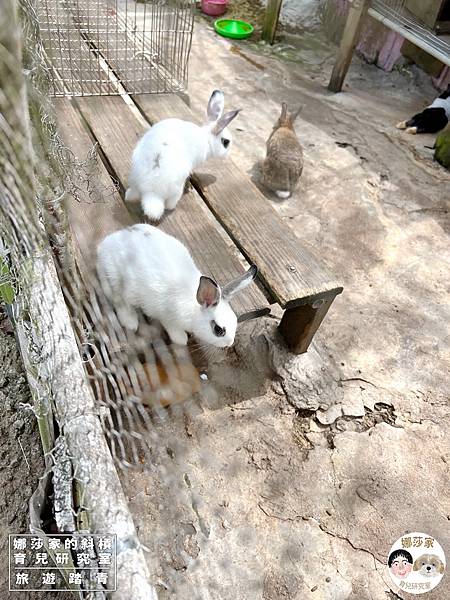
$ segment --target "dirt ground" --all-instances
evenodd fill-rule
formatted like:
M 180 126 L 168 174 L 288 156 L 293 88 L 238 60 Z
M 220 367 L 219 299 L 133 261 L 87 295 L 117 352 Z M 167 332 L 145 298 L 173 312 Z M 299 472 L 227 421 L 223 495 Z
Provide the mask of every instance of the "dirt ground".
M 385 565 L 392 542 L 408 531 L 421 531 L 437 537 L 450 557 L 450 497 L 448 491 L 450 452 L 450 405 L 448 397 L 449 333 L 449 173 L 432 162 L 432 136 L 409 137 L 395 129 L 394 124 L 417 111 L 436 95 L 426 76 L 411 67 L 388 74 L 355 59 L 343 94 L 331 95 L 326 90 L 334 49 L 318 34 L 286 39 L 275 49 L 253 42 L 236 45 L 216 36 L 204 19 L 197 22 L 190 64 L 189 102 L 201 120 L 210 90 L 221 87 L 226 93 L 228 107 L 244 108 L 234 126 L 233 157 L 256 182 L 267 139 L 283 99 L 292 107 L 304 106 L 295 128 L 305 152 L 305 170 L 299 190 L 286 202 L 266 196 L 302 243 L 309 245 L 344 285 L 344 293 L 337 299 L 308 354 L 296 357 L 286 354 L 276 335 L 274 318 L 242 325 L 234 354 L 209 373 L 219 393 L 212 401 L 168 417 L 158 428 L 160 443 L 151 466 L 123 475 L 124 485 L 161 599 L 182 597 L 229 600 L 348 600 L 381 600 L 408 597 L 393 591 Z M 442 600 L 450 595 L 449 575 L 426 597 Z M 274 379 L 264 387 L 264 369 L 272 369 Z
M 201 402 L 170 413 L 157 425 L 160 445 L 153 448 L 153 462 L 141 470 L 122 473 L 122 480 L 161 600 L 184 597 L 213 600 L 390 600 L 409 597 L 393 590 L 385 567 L 390 544 L 407 531 L 421 531 L 437 537 L 450 558 L 450 500 L 448 490 L 450 455 L 450 405 L 448 397 L 449 334 L 449 174 L 432 162 L 432 136 L 407 137 L 392 126 L 426 104 L 435 94 L 423 73 L 408 68 L 388 74 L 354 59 L 344 94 L 332 95 L 325 91 L 335 49 L 317 33 L 285 38 L 273 49 L 253 41 L 236 45 L 216 36 L 206 21 L 198 20 L 192 48 L 189 94 L 192 109 L 201 120 L 210 91 L 218 86 L 226 92 L 228 105 L 244 108 L 235 124 L 233 157 L 256 183 L 266 141 L 282 100 L 303 108 L 296 127 L 305 152 L 305 168 L 300 189 L 286 202 L 266 196 L 303 243 L 309 245 L 344 285 L 344 293 L 335 302 L 309 353 L 298 357 L 287 354 L 276 334 L 276 318 L 242 324 L 235 350 L 211 367 L 210 378 L 218 391 Z M 12 334 L 0 329 L 0 384 L 2 556 L 7 560 L 7 534 L 27 531 L 28 500 L 44 467 L 34 417 L 26 407 L 29 395 Z M 449 574 L 427 598 L 441 600 L 449 598 Z M 9 598 L 4 568 L 0 581 L 0 598 Z
M 44 474 L 44 463 L 37 423 L 33 413 L 30 409 L 31 397 L 12 330 L 4 312 L 0 308 L 0 483 L 0 552 L 2 568 L 0 574 L 0 596 L 2 600 L 17 598 L 19 594 L 8 591 L 8 534 L 29 533 L 29 501 L 38 483 L 38 478 Z M 55 594 L 27 592 L 19 595 L 26 600 L 43 600 L 55 598 Z M 59 600 L 71 600 L 73 594 L 58 594 Z

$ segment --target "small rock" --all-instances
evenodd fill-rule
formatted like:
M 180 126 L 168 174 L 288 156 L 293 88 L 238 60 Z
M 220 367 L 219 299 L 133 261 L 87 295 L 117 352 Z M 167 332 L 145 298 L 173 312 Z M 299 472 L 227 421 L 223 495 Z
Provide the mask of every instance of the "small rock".
M 229 522 L 225 519 L 223 520 L 222 521 L 222 526 L 225 530 L 230 531 L 232 528 Z
M 25 422 L 21 419 L 17 419 L 14 423 L 13 425 L 16 435 L 17 436 L 23 433 L 25 428 Z
M 340 404 L 330 406 L 327 410 L 317 410 L 316 417 L 319 422 L 324 425 L 329 425 L 333 423 L 337 419 L 342 416 L 342 405 Z

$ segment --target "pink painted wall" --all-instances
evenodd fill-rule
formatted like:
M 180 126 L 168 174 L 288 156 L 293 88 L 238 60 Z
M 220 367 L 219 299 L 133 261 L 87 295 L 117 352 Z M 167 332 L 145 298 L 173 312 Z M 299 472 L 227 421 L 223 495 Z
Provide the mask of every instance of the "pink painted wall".
M 404 40 L 403 36 L 390 30 L 369 17 L 363 26 L 359 42 L 356 49 L 368 62 L 373 63 L 384 70 L 391 71 L 401 56 L 401 50 Z M 446 89 L 450 82 L 450 71 L 449 67 L 444 66 L 439 76 L 432 79 L 434 86 L 440 90 Z M 348 9 L 348 0 L 332 0 L 335 5 L 336 17 L 344 19 Z

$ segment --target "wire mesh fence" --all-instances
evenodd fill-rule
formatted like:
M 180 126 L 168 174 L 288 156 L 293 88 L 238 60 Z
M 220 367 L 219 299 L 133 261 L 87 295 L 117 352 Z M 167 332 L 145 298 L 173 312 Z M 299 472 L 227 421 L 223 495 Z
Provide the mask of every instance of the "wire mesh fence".
M 143 319 L 137 332 L 132 333 L 121 326 L 111 305 L 102 294 L 93 265 L 83 265 L 75 250 L 67 217 L 66 200 L 69 195 L 78 202 L 106 202 L 115 185 L 101 185 L 96 178 L 97 157 L 95 147 L 84 160 L 77 160 L 59 138 L 49 96 L 54 84 L 53 73 L 40 33 L 39 12 L 33 3 L 23 0 L 21 8 L 24 48 L 14 0 L 8 0 L 0 17 L 0 77 L 3 83 L 0 93 L 0 241 L 0 292 L 14 324 L 34 402 L 33 407 L 39 425 L 46 465 L 39 487 L 30 501 L 30 531 L 42 539 L 49 557 L 53 556 L 47 534 L 55 533 L 79 536 L 89 533 L 117 535 L 117 578 L 107 578 L 108 568 L 98 580 L 100 548 L 94 545 L 91 553 L 94 566 L 91 570 L 82 569 L 77 552 L 71 550 L 68 566 L 60 570 L 61 584 L 87 598 L 97 589 L 95 597 L 130 598 L 156 598 L 155 591 L 149 580 L 146 562 L 116 470 L 146 463 L 157 440 L 153 421 L 166 417 L 166 408 L 193 397 L 199 392 L 199 378 L 187 352 L 168 347 L 160 329 Z M 46 586 L 41 580 L 41 590 L 55 588 Z
M 53 69 L 52 94 L 57 96 L 72 95 L 76 96 L 114 94 L 120 93 L 120 83 L 130 93 L 155 93 L 179 91 L 184 88 L 187 76 L 187 66 L 193 27 L 193 6 L 191 0 L 151 0 L 140 2 L 132 0 L 43 0 L 38 3 L 37 14 L 47 57 Z
M 408 40 L 439 60 L 444 64 L 450 65 L 450 45 L 447 40 L 440 37 L 435 33 L 434 28 L 436 22 L 437 14 L 432 15 L 431 10 L 425 11 L 422 3 L 415 0 L 373 0 L 369 9 L 369 14 L 378 21 L 390 29 L 402 35 Z

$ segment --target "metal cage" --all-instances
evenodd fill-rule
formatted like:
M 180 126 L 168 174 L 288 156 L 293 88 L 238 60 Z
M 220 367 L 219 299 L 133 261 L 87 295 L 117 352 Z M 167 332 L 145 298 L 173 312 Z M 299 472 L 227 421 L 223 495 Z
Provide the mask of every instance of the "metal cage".
M 120 94 L 124 89 L 129 93 L 154 93 L 175 92 L 184 89 L 187 77 L 187 66 L 192 37 L 194 16 L 192 0 L 41 0 L 38 4 L 38 17 L 42 38 L 49 64 L 53 72 L 52 94 L 56 96 L 80 96 Z

